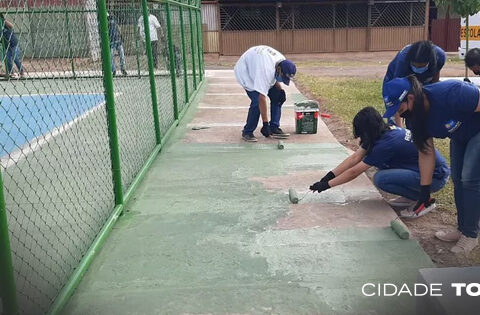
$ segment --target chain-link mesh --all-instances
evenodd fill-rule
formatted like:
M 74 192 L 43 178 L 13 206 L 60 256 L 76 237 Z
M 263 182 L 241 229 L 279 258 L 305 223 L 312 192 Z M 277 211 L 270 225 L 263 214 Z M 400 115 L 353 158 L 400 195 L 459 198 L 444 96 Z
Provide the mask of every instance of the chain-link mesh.
M 2 75 L 0 86 L 0 162 L 18 303 L 21 314 L 39 314 L 47 312 L 111 214 L 116 204 L 114 190 L 115 177 L 112 172 L 111 140 L 108 123 L 97 4 L 97 0 L 49 0 L 37 1 L 9 0 L 0 4 L 0 71 Z M 109 44 L 113 59 L 104 61 L 111 64 L 114 76 L 113 87 L 123 192 L 127 191 L 157 144 L 156 140 L 146 43 L 139 21 L 143 23 L 142 3 L 137 0 L 109 0 L 107 4 Z M 166 4 L 151 2 L 148 6 L 150 13 L 158 19 L 156 57 L 154 74 L 158 104 L 160 129 L 162 136 L 174 124 L 173 93 L 171 76 L 175 76 L 179 111 L 186 107 L 184 75 L 188 75 L 188 91 L 193 94 L 193 58 L 198 55 L 196 20 L 190 26 L 189 9 L 194 17 L 198 9 L 184 8 L 184 18 L 187 71 L 183 71 L 181 25 L 178 5 L 171 3 L 172 39 L 176 67 L 174 73 L 170 73 L 169 41 L 167 37 Z M 198 72 L 204 69 L 197 64 L 197 84 L 200 79 Z M 9 289 L 0 284 L 0 293 Z M 188 4 L 198 4 L 191 1 L 182 1 Z
M 222 30 L 228 31 L 237 30 L 276 30 L 276 10 L 274 6 L 255 7 L 223 6 L 220 7 L 220 15 Z
M 371 25 L 380 27 L 397 26 L 416 26 L 424 24 L 425 14 L 425 5 L 418 3 L 390 3 L 377 3 L 372 6 L 371 13 Z
M 283 30 L 296 29 L 318 29 L 349 28 L 378 27 L 420 26 L 425 24 L 425 2 L 375 1 L 370 5 L 366 2 L 360 3 L 319 3 L 311 2 L 307 4 L 299 5 L 284 3 L 280 6 L 276 4 L 264 4 L 264 6 L 244 7 L 225 4 L 220 7 L 222 31 L 267 30 L 276 30 L 277 11 L 278 9 L 279 29 Z M 369 22 L 369 9 L 371 13 L 371 17 Z

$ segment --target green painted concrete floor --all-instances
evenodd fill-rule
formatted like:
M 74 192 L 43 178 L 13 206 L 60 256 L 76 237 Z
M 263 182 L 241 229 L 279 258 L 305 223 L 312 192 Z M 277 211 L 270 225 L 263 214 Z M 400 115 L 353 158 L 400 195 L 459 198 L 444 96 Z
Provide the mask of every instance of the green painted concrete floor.
M 414 283 L 419 268 L 432 267 L 432 263 L 415 240 L 400 240 L 388 225 L 395 215 L 364 175 L 353 183 L 318 194 L 310 194 L 296 206 L 288 202 L 288 187 L 295 187 L 301 195 L 307 191 L 309 185 L 320 178 L 349 154 L 332 136 L 320 120 L 318 135 L 294 135 L 286 141 L 284 150 L 277 150 L 275 141 L 264 139 L 255 144 L 241 142 L 240 133 L 248 108 L 248 99 L 235 83 L 232 71 L 207 71 L 208 80 L 204 97 L 191 108 L 170 142 L 156 160 L 102 249 L 64 310 L 64 314 L 413 314 L 415 307 L 414 297 L 363 297 L 360 289 L 364 283 Z M 303 98 L 293 85 L 287 89 L 288 97 L 282 120 L 284 130 L 294 132 L 292 101 Z M 191 127 L 201 125 L 211 128 L 193 131 Z

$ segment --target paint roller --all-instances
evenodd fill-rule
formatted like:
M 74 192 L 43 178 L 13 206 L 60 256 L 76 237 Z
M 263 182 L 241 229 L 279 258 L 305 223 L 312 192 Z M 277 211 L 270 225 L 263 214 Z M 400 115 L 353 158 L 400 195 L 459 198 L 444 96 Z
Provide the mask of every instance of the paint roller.
M 390 222 L 391 227 L 396 234 L 402 239 L 405 240 L 409 239 L 410 233 L 406 225 L 398 218 L 396 218 Z
M 289 188 L 289 199 L 291 203 L 296 204 L 300 201 L 305 198 L 305 196 L 311 192 L 313 191 L 309 191 L 304 194 L 302 198 L 299 198 L 297 193 L 294 188 Z

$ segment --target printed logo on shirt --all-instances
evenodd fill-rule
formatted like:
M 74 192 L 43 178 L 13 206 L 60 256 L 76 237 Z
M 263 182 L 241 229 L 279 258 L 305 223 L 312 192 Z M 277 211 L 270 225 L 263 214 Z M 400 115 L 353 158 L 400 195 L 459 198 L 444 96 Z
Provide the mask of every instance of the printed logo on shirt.
M 409 129 L 405 129 L 405 137 L 404 139 L 409 142 L 412 142 L 412 134 L 410 130 Z
M 461 126 L 462 122 L 453 120 L 451 120 L 447 122 L 446 121 L 445 126 L 449 133 L 453 133 L 454 132 Z

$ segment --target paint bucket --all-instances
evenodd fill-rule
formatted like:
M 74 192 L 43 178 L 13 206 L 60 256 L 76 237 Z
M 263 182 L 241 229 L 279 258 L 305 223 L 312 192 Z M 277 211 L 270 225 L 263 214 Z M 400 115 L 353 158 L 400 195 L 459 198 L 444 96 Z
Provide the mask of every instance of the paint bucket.
M 317 129 L 319 113 L 319 105 L 317 101 L 313 100 L 306 100 L 301 102 L 295 103 L 294 109 L 295 113 L 296 125 L 296 134 L 317 134 Z

